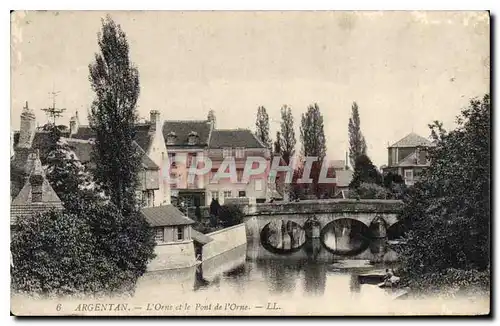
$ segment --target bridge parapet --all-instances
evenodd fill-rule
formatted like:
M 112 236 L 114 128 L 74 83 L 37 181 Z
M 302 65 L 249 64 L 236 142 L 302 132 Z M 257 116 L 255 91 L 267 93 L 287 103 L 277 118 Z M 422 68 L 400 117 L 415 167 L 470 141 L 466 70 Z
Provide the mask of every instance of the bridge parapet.
M 298 202 L 283 202 L 256 204 L 254 209 L 248 211 L 247 216 L 273 215 L 312 214 L 337 213 L 377 213 L 382 214 L 386 213 L 399 214 L 402 210 L 403 202 L 399 200 L 387 200 L 367 199 L 363 200 L 349 199 L 330 199 L 326 200 L 306 200 Z

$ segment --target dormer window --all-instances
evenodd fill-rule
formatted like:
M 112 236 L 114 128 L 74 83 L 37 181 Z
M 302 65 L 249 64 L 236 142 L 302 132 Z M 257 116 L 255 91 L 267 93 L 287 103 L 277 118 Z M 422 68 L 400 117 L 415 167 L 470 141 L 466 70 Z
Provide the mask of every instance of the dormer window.
M 170 132 L 167 136 L 167 145 L 175 145 L 177 138 L 177 137 L 176 133 L 172 131 L 173 132 Z
M 196 145 L 198 142 L 198 134 L 196 132 L 192 131 L 191 131 L 188 136 L 188 144 L 191 145 Z

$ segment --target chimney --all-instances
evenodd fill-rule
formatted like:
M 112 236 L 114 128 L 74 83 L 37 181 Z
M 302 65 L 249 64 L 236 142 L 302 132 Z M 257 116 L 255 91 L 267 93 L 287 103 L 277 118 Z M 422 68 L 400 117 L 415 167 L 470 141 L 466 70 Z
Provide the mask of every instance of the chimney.
M 160 118 L 160 112 L 157 110 L 151 110 L 150 113 L 150 123 L 151 123 L 150 127 L 150 131 L 153 132 L 154 132 L 161 129 L 160 126 L 161 123 Z
M 70 135 L 74 135 L 78 132 L 79 126 L 78 110 L 77 112 L 76 110 L 75 116 L 71 117 L 70 122 Z
M 33 162 L 33 167 L 30 174 L 29 179 L 30 184 L 32 189 L 31 193 L 32 197 L 32 202 L 41 202 L 43 197 L 43 189 L 44 175 L 41 163 L 39 157 L 39 153 L 37 149 L 35 152 L 31 154 L 30 158 Z
M 36 119 L 34 114 L 32 110 L 28 108 L 28 103 L 26 100 L 26 104 L 22 111 L 21 115 L 20 132 L 18 147 L 25 148 L 31 148 L 31 144 L 35 133 L 36 127 Z

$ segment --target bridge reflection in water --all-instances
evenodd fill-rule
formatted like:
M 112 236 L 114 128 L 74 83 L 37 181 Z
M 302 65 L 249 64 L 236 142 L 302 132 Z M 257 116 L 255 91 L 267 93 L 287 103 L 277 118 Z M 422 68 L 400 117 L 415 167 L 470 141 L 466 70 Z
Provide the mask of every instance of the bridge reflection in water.
M 271 240 L 280 248 L 274 249 L 268 246 L 263 246 L 262 241 L 254 241 L 211 259 L 197 266 L 191 268 L 148 273 L 139 280 L 136 290 L 136 295 L 145 295 L 152 300 L 174 295 L 191 295 L 188 293 L 197 293 L 204 296 L 216 296 L 225 291 L 241 298 L 271 295 L 284 295 L 291 294 L 303 296 L 321 296 L 330 291 L 336 292 L 341 298 L 344 294 L 348 296 L 368 290 L 371 285 L 359 285 L 358 275 L 371 269 L 378 269 L 393 265 L 398 256 L 387 244 L 386 239 L 371 239 L 356 251 L 346 250 L 358 245 L 357 240 L 339 239 L 329 233 L 340 234 L 347 238 L 347 232 L 343 232 L 343 224 L 332 225 L 332 231 L 323 232 L 324 243 L 321 238 L 304 237 L 300 231 L 295 231 L 297 236 L 292 240 Z M 340 261 L 348 262 L 351 267 L 358 262 L 363 268 L 335 269 L 332 264 Z M 372 262 L 373 266 L 365 266 L 366 261 Z M 335 253 L 340 248 L 345 251 Z

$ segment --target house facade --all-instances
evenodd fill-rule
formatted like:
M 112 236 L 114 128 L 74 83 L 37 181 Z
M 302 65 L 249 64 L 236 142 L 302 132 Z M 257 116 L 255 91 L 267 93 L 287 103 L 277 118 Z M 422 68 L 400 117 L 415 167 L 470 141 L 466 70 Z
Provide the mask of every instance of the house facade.
M 429 140 L 412 132 L 395 143 L 388 147 L 388 164 L 383 169 L 384 174 L 391 172 L 400 175 L 403 179 L 406 185 L 410 186 L 419 180 L 421 172 L 428 167 L 430 163 L 427 156 L 428 150 L 435 145 Z
M 162 124 L 160 114 L 157 110 L 150 111 L 150 120 L 143 123 L 136 123 L 135 130 L 134 144 L 141 157 L 142 168 L 139 175 L 140 183 L 138 191 L 138 195 L 145 206 L 150 206 L 169 205 L 171 202 L 171 196 L 170 187 L 165 176 L 168 171 L 168 155 L 162 132 Z M 90 159 L 90 153 L 88 144 L 92 144 L 95 136 L 89 125 L 80 125 L 78 116 L 78 112 L 70 119 L 70 130 L 67 141 L 75 148 L 76 155 L 83 163 Z M 82 141 L 89 143 L 86 145 L 81 145 Z
M 270 152 L 255 135 L 249 129 L 232 129 L 228 130 L 213 130 L 208 148 L 208 156 L 212 163 L 212 167 L 211 172 L 206 175 L 207 200 L 205 204 L 209 205 L 212 199 L 218 199 L 220 204 L 224 204 L 225 199 L 229 198 L 244 197 L 255 199 L 256 202 L 264 202 L 269 199 L 270 194 L 268 190 L 268 176 L 270 168 Z M 251 175 L 247 180 L 243 180 L 244 171 L 247 159 L 251 157 L 265 158 L 266 162 L 264 172 L 256 175 Z M 214 175 L 219 169 L 224 160 L 233 160 L 235 165 L 237 178 L 236 182 L 226 178 L 214 181 Z M 252 168 L 257 169 L 259 162 L 252 162 Z
M 168 161 L 170 182 L 171 194 L 173 199 L 188 206 L 204 206 L 207 201 L 205 179 L 203 176 L 195 176 L 192 181 L 188 177 L 188 171 L 192 164 L 196 164 L 196 159 L 200 160 L 206 154 L 213 128 L 213 122 L 206 120 L 166 120 L 163 125 L 163 135 L 166 146 L 168 150 Z
M 141 210 L 142 214 L 154 231 L 156 244 L 155 250 L 156 258 L 148 264 L 148 271 L 154 271 L 168 269 L 182 268 L 194 266 L 196 263 L 195 248 L 192 237 L 192 226 L 195 222 L 187 217 L 175 207 L 172 205 L 161 205 L 163 206 L 146 207 Z

